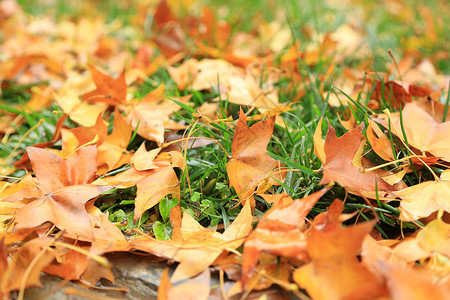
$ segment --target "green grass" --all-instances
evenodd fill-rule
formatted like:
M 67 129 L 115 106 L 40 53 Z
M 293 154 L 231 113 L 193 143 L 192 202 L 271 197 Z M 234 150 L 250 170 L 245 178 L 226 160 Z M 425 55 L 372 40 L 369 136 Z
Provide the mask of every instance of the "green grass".
M 292 43 L 300 41 L 300 51 L 306 51 L 310 46 L 318 45 L 318 35 L 334 31 L 360 13 L 367 18 L 360 25 L 367 34 L 366 43 L 369 50 L 368 57 L 372 58 L 371 71 L 385 72 L 387 64 L 393 62 L 387 52 L 390 48 L 399 60 L 405 53 L 405 37 L 417 37 L 418 50 L 422 55 L 432 57 L 448 45 L 448 39 L 442 38 L 428 45 L 423 34 L 426 29 L 426 21 L 419 10 L 419 1 L 407 5 L 415 19 L 414 26 L 410 26 L 411 21 L 390 13 L 376 1 L 361 1 L 344 9 L 337 5 L 333 6 L 324 1 L 305 1 L 285 0 L 277 2 L 259 0 L 259 1 L 234 0 L 227 1 L 226 8 L 217 1 L 203 1 L 220 16 L 232 24 L 233 32 L 254 30 L 254 19 L 263 18 L 269 21 L 275 20 L 281 12 L 280 20 L 290 27 L 293 37 Z M 180 201 L 183 208 L 195 217 L 203 226 L 213 226 L 223 223 L 225 229 L 240 211 L 235 205 L 236 192 L 229 188 L 229 179 L 226 171 L 227 155 L 216 143 L 204 147 L 187 150 L 187 169 L 179 172 L 182 191 L 180 200 L 169 196 L 162 200 L 160 204 L 144 214 L 140 224 L 132 224 L 135 189 L 117 190 L 112 194 L 104 196 L 96 202 L 102 210 L 110 213 L 110 220 L 121 223 L 125 233 L 136 227 L 146 231 L 153 230 L 158 238 L 165 239 L 172 234 L 167 211 Z M 314 146 L 313 137 L 318 121 L 323 117 L 342 135 L 345 131 L 336 117 L 345 113 L 345 108 L 329 107 L 319 91 L 323 76 L 332 62 L 332 57 L 322 56 L 316 64 L 308 65 L 299 58 L 299 73 L 311 80 L 311 84 L 299 102 L 293 105 L 293 110 L 282 114 L 286 127 L 277 126 L 267 150 L 272 157 L 281 161 L 287 168 L 300 170 L 287 172 L 286 179 L 280 187 L 272 187 L 268 192 L 277 193 L 284 191 L 294 198 L 301 198 L 321 188 L 318 184 L 321 178 L 320 162 L 313 152 Z M 27 112 L 24 108 L 30 96 L 30 86 L 18 86 L 11 82 L 11 88 L 2 90 L 0 110 L 19 114 L 24 122 L 13 128 L 17 131 L 0 144 L 0 158 L 9 158 L 10 165 L 18 160 L 27 146 L 50 140 L 59 114 L 52 112 L 61 110 L 55 105 L 38 112 Z M 170 96 L 193 94 L 194 108 L 185 106 L 172 118 L 187 123 L 196 133 L 192 136 L 214 138 L 230 155 L 233 131 L 226 123 L 206 124 L 197 121 L 193 114 L 199 105 L 217 96 L 214 92 L 178 91 L 166 70 L 160 70 L 142 84 L 137 85 L 136 97 L 143 96 L 163 82 Z M 346 196 L 345 190 L 337 185 L 312 209 L 311 216 L 324 212 L 334 198 L 346 199 L 345 212 L 358 212 L 357 216 L 347 222 L 354 222 L 357 218 L 374 219 L 372 212 L 364 199 L 350 194 Z M 381 223 L 376 227 L 384 237 L 394 238 L 400 234 L 401 226 L 407 231 L 417 225 L 407 223 L 399 224 L 397 202 L 387 204 L 378 201 L 379 206 L 374 208 Z M 39 5 L 34 1 L 20 1 L 26 11 L 36 16 L 51 13 L 58 19 L 66 16 L 81 17 L 84 2 L 56 1 L 57 5 Z M 135 10 L 134 6 L 122 7 L 114 1 L 100 1 L 101 12 L 105 12 L 107 23 L 117 19 L 127 25 Z M 355 68 L 364 63 L 364 59 L 350 56 L 337 65 L 332 78 L 339 78 L 345 66 Z M 369 114 L 364 105 L 367 99 L 350 99 L 361 104 L 352 112 L 358 122 L 366 122 Z M 291 79 L 286 77 L 276 84 L 280 89 L 279 98 L 281 103 L 289 103 L 296 93 L 283 92 L 282 88 L 288 85 Z M 231 115 L 236 119 L 239 107 L 223 99 L 219 104 L 224 117 Z M 425 172 L 421 179 L 414 173 L 407 176 L 405 180 L 410 186 L 432 177 Z M 270 206 L 262 198 L 257 197 L 257 215 L 263 214 Z M 435 63 L 441 72 L 449 72 L 450 64 L 437 59 Z M 442 2 L 437 0 L 427 4 L 433 13 L 437 13 Z M 143 139 L 137 136 L 127 149 L 135 151 Z M 327 79 L 323 83 L 326 91 L 333 88 L 333 79 Z M 445 25 L 435 27 L 438 34 L 445 33 Z M 382 99 L 384 104 L 377 112 L 389 107 L 388 100 Z M 76 125 L 67 119 L 65 125 L 72 128 Z M 44 123 L 28 133 L 43 118 Z M 19 177 L 25 174 L 22 170 L 12 175 Z M 392 137 L 392 143 L 398 146 L 400 141 Z M 255 11 L 261 12 L 254 16 L 249 13 Z M 405 150 L 400 156 L 408 155 Z M 375 154 L 372 159 L 380 160 Z M 190 179 L 188 184 L 186 171 Z

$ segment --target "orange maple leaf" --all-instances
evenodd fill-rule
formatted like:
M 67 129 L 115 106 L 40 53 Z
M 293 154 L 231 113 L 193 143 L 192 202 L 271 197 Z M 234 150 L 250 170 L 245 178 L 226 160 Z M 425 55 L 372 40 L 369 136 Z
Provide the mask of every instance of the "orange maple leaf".
M 246 240 L 244 248 L 242 267 L 242 278 L 243 286 L 245 287 L 251 274 L 252 270 L 256 264 L 262 251 L 275 255 L 306 260 L 308 256 L 306 249 L 306 237 L 304 225 L 304 219 L 314 205 L 331 187 L 327 187 L 317 192 L 302 199 L 293 200 L 287 195 L 267 212 L 259 222 L 256 228 Z
M 169 118 L 172 113 L 179 110 L 181 107 L 177 104 L 164 96 L 165 88 L 164 84 L 161 84 L 160 86 L 148 94 L 139 101 L 138 99 L 131 101 L 125 106 L 120 106 L 127 114 L 127 119 L 131 124 L 134 129 L 137 128 L 137 133 L 146 139 L 154 141 L 161 145 L 164 141 L 165 129 L 179 130 L 185 128 L 185 126 L 179 124 Z M 178 101 L 185 103 L 189 100 L 191 96 L 187 96 L 183 97 L 173 97 Z
M 116 105 L 124 103 L 126 99 L 126 91 L 127 85 L 125 79 L 125 71 L 124 69 L 120 76 L 115 79 L 103 72 L 99 70 L 93 65 L 89 65 L 92 77 L 95 84 L 97 88 L 94 90 L 83 95 L 82 96 L 82 100 L 92 103 L 98 102 L 102 102 L 106 103 L 110 105 Z
M 431 181 L 426 181 L 398 191 L 395 191 L 394 194 L 402 198 L 400 205 L 400 219 L 404 221 L 413 221 L 428 216 L 434 212 L 442 209 L 450 214 L 450 201 L 448 201 L 450 194 L 450 170 L 445 170 L 441 175 L 439 180 Z
M 428 152 L 437 157 L 440 157 L 444 160 L 450 162 L 450 144 L 448 140 L 448 136 L 450 132 L 450 122 L 443 122 L 443 123 L 435 121 L 433 117 L 422 108 L 413 102 L 414 103 L 407 103 L 402 110 L 403 124 L 400 121 L 400 116 L 395 116 L 391 114 L 391 124 L 392 132 L 403 141 L 405 138 L 403 133 L 403 129 L 409 145 L 419 150 L 424 154 Z M 389 120 L 384 119 L 380 121 L 384 127 L 389 128 Z
M 99 185 L 116 185 L 119 187 L 130 187 L 136 185 L 137 189 L 135 204 L 134 220 L 137 221 L 145 210 L 149 209 L 158 203 L 165 195 L 173 194 L 180 199 L 180 191 L 178 178 L 173 167 L 181 167 L 184 171 L 184 160 L 180 160 L 176 153 L 166 153 L 161 155 L 155 160 L 155 164 L 145 164 L 150 169 L 142 169 L 142 163 L 139 162 L 137 168 L 133 166 L 132 168 L 114 176 L 102 178 L 95 181 L 94 184 Z M 153 152 L 148 154 L 153 156 Z M 144 151 L 143 148 L 139 152 Z
M 380 265 L 381 274 L 385 276 L 388 286 L 390 290 L 392 299 L 396 300 L 405 299 L 417 300 L 426 299 L 444 300 L 450 298 L 450 285 L 448 279 L 445 283 L 441 283 L 431 280 L 434 276 L 433 272 L 421 271 L 404 266 L 394 265 L 381 261 Z
M 123 164 L 123 158 L 127 152 L 127 147 L 129 143 L 132 133 L 132 129 L 130 125 L 117 109 L 114 113 L 114 124 L 112 133 L 104 138 L 104 140 L 98 147 L 98 160 L 97 158 L 98 167 L 101 168 L 105 163 L 107 166 L 107 171 L 111 170 L 118 167 Z
M 97 151 L 95 146 L 87 146 L 79 150 L 71 157 L 67 159 L 63 159 L 49 150 L 30 147 L 26 148 L 37 179 L 38 185 L 43 195 L 21 208 L 15 215 L 16 225 L 16 229 L 35 227 L 49 221 L 62 230 L 65 230 L 71 233 L 80 235 L 90 239 L 94 238 L 92 228 L 91 221 L 85 207 L 86 202 L 112 187 L 106 186 L 97 186 L 89 184 L 93 179 L 96 169 L 96 157 Z
M 6 268 L 1 272 L 0 279 L 0 294 L 8 295 L 10 291 L 33 286 L 38 287 L 42 286 L 40 279 L 41 271 L 55 259 L 55 253 L 49 250 L 53 240 L 48 237 L 40 237 L 29 241 L 20 247 L 18 251 L 13 254 L 12 258 Z
M 227 164 L 227 171 L 230 181 L 230 187 L 233 187 L 237 193 L 239 198 L 245 201 L 249 200 L 253 209 L 255 202 L 253 195 L 256 187 L 264 185 L 259 192 L 263 192 L 268 189 L 271 185 L 278 185 L 284 180 L 284 176 L 279 173 L 271 176 L 271 173 L 277 172 L 281 166 L 280 162 L 274 159 L 267 153 L 266 149 L 271 138 L 275 121 L 275 116 L 256 124 L 249 128 L 246 122 L 246 116 L 241 109 L 239 119 L 236 128 L 232 144 L 232 158 Z
M 113 131 L 108 136 L 108 128 L 101 116 L 98 114 L 96 123 L 90 127 L 79 127 L 72 129 L 62 129 L 62 150 L 57 154 L 63 157 L 69 156 L 79 147 L 89 144 L 95 143 L 98 152 L 97 157 L 97 174 L 103 174 L 110 170 L 129 162 L 130 156 L 127 150 L 128 144 L 132 134 L 132 130 L 131 126 L 116 108 L 114 115 L 114 124 Z
M 380 173 L 386 173 L 383 171 L 364 173 L 361 172 L 362 164 L 361 160 L 365 142 L 364 136 L 362 134 L 363 124 L 337 138 L 335 129 L 329 125 L 325 143 L 321 137 L 321 121 L 314 136 L 315 148 L 315 152 L 324 164 L 323 169 L 323 177 L 319 184 L 327 184 L 334 181 L 338 182 L 345 187 L 349 188 L 354 192 L 359 193 L 362 191 L 372 192 L 377 190 L 387 192 L 396 190 L 396 188 L 390 185 L 379 176 Z
M 217 232 L 207 229 L 202 226 L 191 216 L 188 213 L 184 212 L 182 220 L 181 231 L 181 239 L 165 241 L 159 241 L 153 238 L 149 238 L 138 240 L 132 243 L 134 248 L 174 260 L 180 262 L 171 279 L 174 282 L 194 276 L 198 275 L 211 265 L 222 253 L 226 253 L 230 249 L 235 249 L 241 246 L 245 242 L 243 238 L 250 233 L 253 219 L 249 203 L 247 203 L 231 225 L 222 233 Z
M 343 202 L 336 199 L 330 206 L 328 211 L 317 216 L 312 224 L 308 241 L 307 250 L 312 262 L 297 269 L 294 273 L 294 280 L 315 299 L 362 299 L 386 296 L 387 292 L 383 282 L 357 259 L 363 239 L 372 229 L 374 225 L 373 221 L 343 228 L 339 219 L 343 209 Z
M 158 300 L 183 299 L 187 299 L 206 300 L 209 298 L 211 289 L 210 285 L 211 277 L 210 270 L 207 268 L 200 274 L 175 286 L 172 285 L 169 278 L 168 267 L 164 272 L 161 278 L 160 284 L 158 287 Z

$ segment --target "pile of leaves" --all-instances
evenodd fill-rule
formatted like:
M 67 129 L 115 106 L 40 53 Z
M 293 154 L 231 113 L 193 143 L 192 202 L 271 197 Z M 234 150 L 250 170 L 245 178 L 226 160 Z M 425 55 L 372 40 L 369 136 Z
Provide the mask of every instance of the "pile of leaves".
M 23 299 L 26 288 L 41 286 L 41 271 L 94 288 L 113 285 L 114 277 L 105 254 L 124 252 L 151 255 L 150 260 L 168 262 L 175 271 L 163 273 L 158 291 L 160 299 L 196 299 L 271 296 L 284 292 L 311 299 L 450 299 L 450 154 L 449 77 L 441 74 L 438 67 L 448 56 L 435 37 L 445 34 L 445 13 L 435 23 L 429 9 L 422 7 L 423 31 L 405 42 L 399 62 L 389 49 L 384 49 L 392 58 L 383 73 L 369 66 L 375 61 L 367 42 L 367 32 L 348 22 L 323 35 L 305 23 L 297 28 L 277 13 L 271 21 L 255 17 L 251 22 L 252 31 L 241 31 L 205 6 L 200 9 L 190 1 L 135 2 L 133 8 L 137 12 L 124 23 L 93 13 L 90 0 L 83 3 L 73 18 L 33 16 L 12 0 L 0 2 L 1 53 L 0 60 L 1 99 L 0 110 L 2 145 L 0 151 L 0 295 L 6 299 L 13 296 Z M 211 274 L 220 278 L 220 287 L 211 287 Z M 400 1 L 403 14 L 414 11 Z M 401 19 L 402 14 L 393 7 L 391 13 Z M 302 31 L 306 39 L 295 38 Z

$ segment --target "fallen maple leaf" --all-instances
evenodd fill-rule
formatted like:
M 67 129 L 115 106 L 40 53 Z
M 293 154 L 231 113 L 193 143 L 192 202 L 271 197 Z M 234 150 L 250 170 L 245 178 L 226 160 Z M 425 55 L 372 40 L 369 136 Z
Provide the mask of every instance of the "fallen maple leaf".
M 147 169 L 142 169 L 142 164 L 135 160 L 134 163 L 138 162 L 138 168 L 143 170 L 140 171 L 133 167 L 125 171 L 114 176 L 102 178 L 95 181 L 94 184 L 99 185 L 114 185 L 125 188 L 137 185 L 137 192 L 135 202 L 134 220 L 137 221 L 145 210 L 149 209 L 158 203 L 165 195 L 173 194 L 180 200 L 179 180 L 173 168 L 178 167 L 184 169 L 184 159 L 180 159 L 175 153 L 161 154 L 154 164 L 146 164 Z
M 298 283 L 300 287 L 306 289 L 313 299 L 365 299 L 386 296 L 387 292 L 382 281 L 357 259 L 363 239 L 373 228 L 375 222 L 367 222 L 353 226 L 343 227 L 339 219 L 343 209 L 343 203 L 339 200 L 335 200 L 331 205 L 328 211 L 317 216 L 311 226 L 310 235 L 308 239 L 307 250 L 311 259 L 310 263 L 299 268 L 293 273 L 294 281 Z
M 281 166 L 280 162 L 270 157 L 266 150 L 272 134 L 275 120 L 275 116 L 263 121 L 257 123 L 249 128 L 246 123 L 246 116 L 241 109 L 232 144 L 232 158 L 227 164 L 227 171 L 230 181 L 230 187 L 234 188 L 239 198 L 245 201 L 250 201 L 253 210 L 255 203 L 253 195 L 255 192 L 255 188 L 264 184 L 263 190 L 258 192 L 263 192 L 268 189 L 271 185 L 277 185 L 285 179 L 280 173 L 272 175 L 270 174 L 279 171 Z
M 260 111 L 264 112 L 276 108 L 279 104 L 278 99 L 278 95 L 274 87 L 273 76 L 268 77 L 272 80 L 267 80 L 261 84 L 258 80 L 262 77 L 261 70 L 257 69 L 251 70 L 247 73 L 245 73 L 228 62 L 218 59 L 204 59 L 199 61 L 192 59 L 186 61 L 178 67 L 168 67 L 169 73 L 180 89 L 184 89 L 189 85 L 192 89 L 197 91 L 206 90 L 217 90 L 221 99 L 226 99 L 230 102 L 245 106 L 249 106 L 258 107 Z
M 124 103 L 126 99 L 126 91 L 127 85 L 125 81 L 125 69 L 120 76 L 115 79 L 103 72 L 99 70 L 93 65 L 89 65 L 89 66 L 93 80 L 97 88 L 93 91 L 86 93 L 82 96 L 82 100 L 91 103 L 99 102 L 103 102 L 112 105 L 116 105 Z
M 127 153 L 126 149 L 130 140 L 132 133 L 132 129 L 130 125 L 117 109 L 114 113 L 114 124 L 112 133 L 106 137 L 102 143 L 98 147 L 98 156 L 97 161 L 99 169 L 102 165 L 106 164 L 108 168 L 107 171 L 114 169 L 123 164 L 121 158 Z
M 385 277 L 387 282 L 386 283 L 394 300 L 409 299 L 415 300 L 428 299 L 445 300 L 450 298 L 450 281 L 447 280 L 442 283 L 432 282 L 432 272 L 421 272 L 415 269 L 402 266 L 392 265 L 381 261 L 380 271 Z
M 35 227 L 49 221 L 62 230 L 66 230 L 71 233 L 80 235 L 90 239 L 94 237 L 93 235 L 91 221 L 85 207 L 86 202 L 112 187 L 105 186 L 97 186 L 89 184 L 93 179 L 96 169 L 96 155 L 97 151 L 95 146 L 87 146 L 79 150 L 71 157 L 67 159 L 63 159 L 49 150 L 42 149 L 38 148 L 28 147 L 27 151 L 37 179 L 38 185 L 43 195 L 21 208 L 15 215 L 16 225 L 16 229 Z
M 362 152 L 364 149 L 365 140 L 362 134 L 364 123 L 352 130 L 347 132 L 340 137 L 337 137 L 335 129 L 329 125 L 325 143 L 321 137 L 321 128 L 320 123 L 316 130 L 314 137 L 315 145 L 315 152 L 324 164 L 323 169 L 323 177 L 319 184 L 327 184 L 334 181 L 338 182 L 343 186 L 348 188 L 355 193 L 379 191 L 388 192 L 396 190 L 396 188 L 390 185 L 381 178 L 378 174 L 383 173 L 388 173 L 381 170 L 377 172 L 361 173 L 362 163 Z
M 16 290 L 33 286 L 42 286 L 40 279 L 41 270 L 53 261 L 55 257 L 55 253 L 50 250 L 51 249 L 52 239 L 48 237 L 40 237 L 27 242 L 22 246 L 21 246 L 17 252 L 12 255 L 12 258 L 7 267 L 0 277 L 2 279 L 0 283 L 0 289 L 3 294 L 8 295 L 9 291 Z
M 403 124 L 400 121 L 400 116 L 395 116 L 391 115 L 391 129 L 394 134 L 402 140 L 405 139 L 404 135 L 405 133 L 409 145 L 419 150 L 424 154 L 428 152 L 437 157 L 441 157 L 444 161 L 450 161 L 450 144 L 448 141 L 448 136 L 450 132 L 450 122 L 439 123 L 434 120 L 433 117 L 413 102 L 414 103 L 407 103 L 402 110 Z M 389 120 L 385 119 L 380 121 L 384 127 L 389 128 Z
M 54 93 L 54 97 L 56 101 L 61 108 L 70 118 L 72 120 L 84 126 L 93 126 L 97 119 L 97 117 L 105 111 L 107 107 L 107 105 L 103 103 L 92 103 L 92 104 L 82 101 L 79 97 L 78 93 L 74 90 L 68 90 L 66 91 L 59 91 L 58 93 Z
M 434 212 L 442 209 L 445 211 L 450 213 L 450 203 L 448 200 L 450 196 L 450 170 L 445 170 L 441 175 L 439 180 L 432 181 L 428 181 L 394 192 L 394 194 L 402 199 L 400 203 L 400 219 L 404 221 L 413 221 L 428 216 Z
M 210 292 L 210 285 L 211 277 L 209 269 L 205 269 L 203 272 L 196 276 L 175 286 L 172 285 L 169 279 L 168 270 L 167 268 L 162 275 L 160 284 L 158 287 L 158 300 L 176 300 L 180 299 L 193 300 L 205 300 L 209 298 Z
M 416 262 L 420 262 L 416 266 L 423 269 L 430 268 L 436 271 L 442 266 L 443 272 L 442 276 L 445 277 L 448 272 L 448 260 L 433 261 L 433 257 L 437 255 L 444 257 L 450 257 L 450 240 L 448 239 L 450 232 L 450 225 L 437 218 L 431 222 L 418 232 L 416 236 L 407 238 L 400 240 L 382 240 L 376 241 L 370 236 L 366 237 L 362 246 L 362 261 L 374 271 L 378 272 L 380 267 L 379 263 L 383 261 L 392 265 L 406 266 Z M 428 263 L 427 258 L 431 258 Z
M 200 225 L 192 216 L 185 212 L 183 214 L 181 230 L 181 240 L 160 241 L 150 238 L 138 240 L 132 243 L 133 247 L 136 249 L 147 252 L 180 262 L 170 280 L 174 282 L 198 275 L 211 265 L 220 255 L 230 249 L 235 249 L 241 246 L 244 241 L 244 237 L 248 235 L 251 230 L 253 220 L 249 203 L 246 203 L 243 208 L 232 224 L 222 233 L 209 230 Z
M 304 221 L 306 216 L 314 205 L 331 187 L 327 187 L 317 192 L 302 199 L 293 200 L 287 195 L 267 212 L 259 222 L 256 228 L 246 240 L 244 247 L 242 267 L 242 283 L 245 288 L 252 271 L 259 259 L 260 253 L 263 251 L 274 255 L 305 260 L 308 256 L 306 249 L 306 237 L 304 225 Z
M 163 83 L 160 86 L 148 94 L 140 100 L 136 99 L 121 107 L 127 114 L 127 119 L 135 130 L 137 128 L 138 134 L 145 138 L 156 142 L 161 145 L 164 141 L 164 134 L 166 129 L 179 130 L 186 127 L 171 120 L 169 117 L 173 112 L 178 111 L 181 107 L 173 101 L 164 97 L 165 87 Z M 189 100 L 191 96 L 186 96 L 184 97 L 174 97 L 174 99 L 182 103 L 185 103 Z

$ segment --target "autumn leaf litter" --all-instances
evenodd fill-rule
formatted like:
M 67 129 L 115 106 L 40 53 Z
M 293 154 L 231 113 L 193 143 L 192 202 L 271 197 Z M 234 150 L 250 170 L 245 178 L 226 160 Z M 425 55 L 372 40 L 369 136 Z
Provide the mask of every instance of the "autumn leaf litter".
M 247 4 L 236 0 L 234 14 L 216 3 L 207 8 L 191 1 L 138 1 L 117 7 L 124 15 L 102 16 L 89 0 L 73 7 L 73 16 L 50 17 L 50 10 L 28 12 L 39 8 L 31 4 L 21 6 L 14 0 L 0 2 L 1 53 L 0 160 L 0 296 L 23 299 L 28 288 L 45 285 L 40 279 L 42 272 L 81 284 L 90 289 L 114 287 L 114 274 L 105 254 L 124 252 L 147 256 L 168 265 L 158 288 L 158 299 L 250 298 L 288 293 L 303 299 L 450 299 L 450 186 L 449 95 L 448 56 L 442 36 L 450 7 L 439 1 L 428 7 L 400 2 L 381 9 L 370 3 L 337 5 L 332 0 L 299 9 L 293 0 L 284 9 L 261 4 L 270 16 L 258 15 L 248 19 Z M 317 17 L 343 18 L 335 24 L 310 20 L 312 13 Z M 406 25 L 415 16 L 419 25 L 413 29 Z M 212 277 L 220 277 L 220 287 L 211 285 Z M 381 40 L 388 33 L 398 44 Z M 399 32 L 382 32 L 385 24 Z M 368 24 L 363 23 L 355 10 L 360 12 Z

